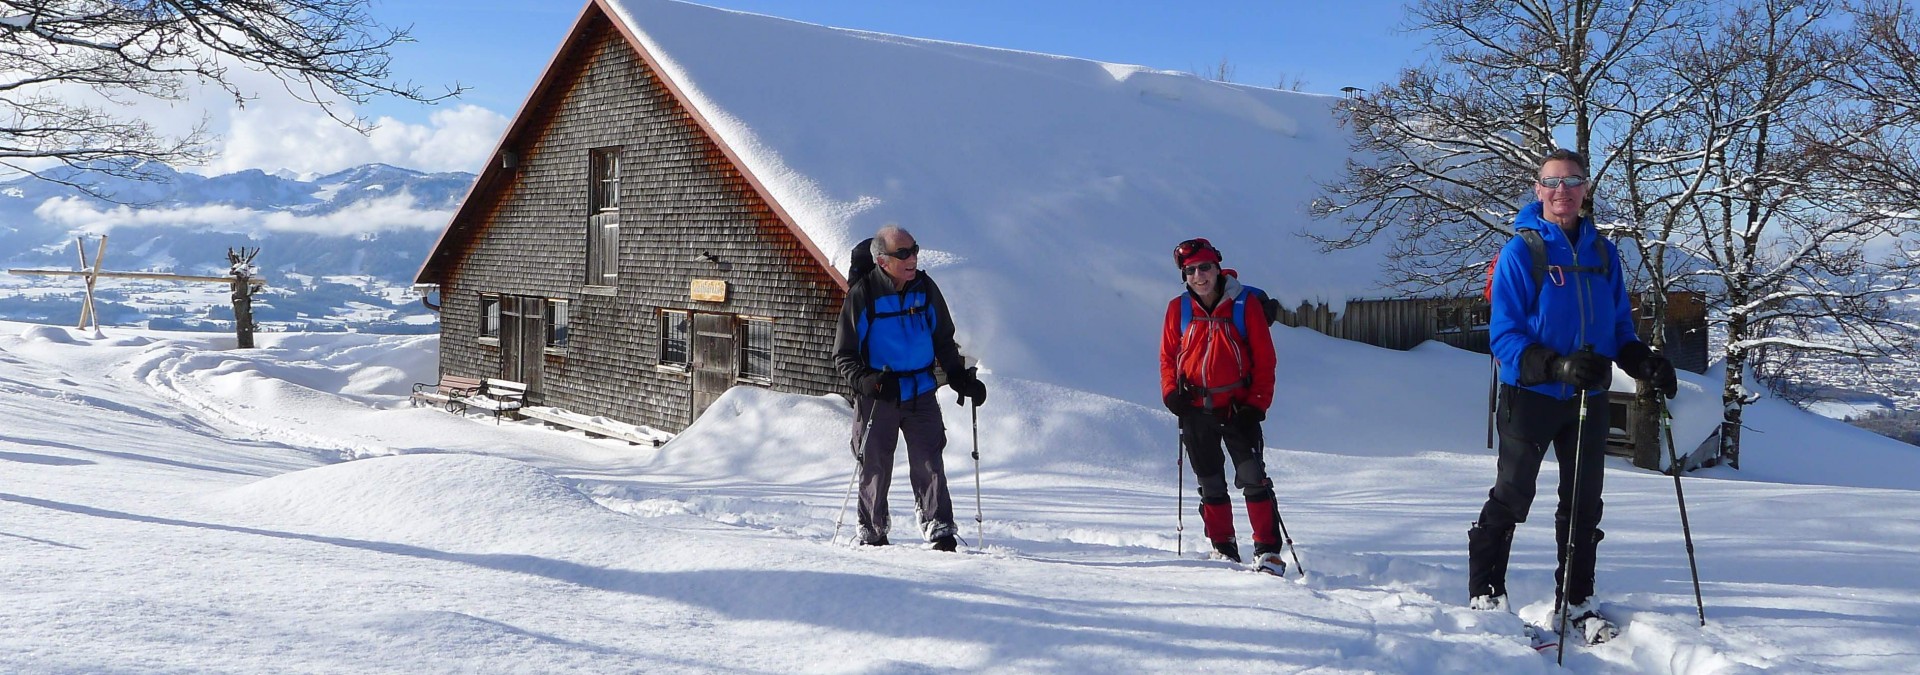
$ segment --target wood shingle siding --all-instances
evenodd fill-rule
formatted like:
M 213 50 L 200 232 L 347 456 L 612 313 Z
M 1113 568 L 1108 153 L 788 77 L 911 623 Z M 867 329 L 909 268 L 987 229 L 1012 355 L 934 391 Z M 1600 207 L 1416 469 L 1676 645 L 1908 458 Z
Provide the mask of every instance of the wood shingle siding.
M 836 314 L 845 291 L 775 210 L 613 24 L 590 8 L 501 148 L 513 156 L 512 168 L 491 169 L 478 184 L 421 273 L 421 281 L 441 284 L 441 372 L 491 377 L 502 371 L 502 346 L 479 338 L 482 293 L 567 300 L 571 332 L 565 349 L 548 349 L 528 402 L 677 432 L 692 422 L 689 372 L 659 366 L 660 309 L 771 318 L 774 348 L 771 389 L 810 394 L 838 392 L 842 387 L 829 361 Z M 590 158 L 596 148 L 619 152 L 617 282 L 610 289 L 586 283 L 590 210 Z M 692 301 L 689 290 L 696 278 L 726 281 L 725 302 Z

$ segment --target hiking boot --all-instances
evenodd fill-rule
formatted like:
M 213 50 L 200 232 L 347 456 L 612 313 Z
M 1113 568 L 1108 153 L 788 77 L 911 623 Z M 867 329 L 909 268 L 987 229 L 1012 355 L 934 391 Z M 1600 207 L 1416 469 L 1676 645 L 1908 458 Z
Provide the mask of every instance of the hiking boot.
M 1215 558 L 1227 560 L 1237 563 L 1242 563 L 1243 561 L 1239 553 L 1237 540 L 1228 540 L 1216 541 L 1212 542 Z
M 1503 594 L 1495 595 L 1474 595 L 1469 602 L 1469 608 L 1474 610 L 1510 612 L 1507 595 Z
M 1565 606 L 1566 625 L 1574 636 L 1582 640 L 1587 644 L 1600 644 L 1617 637 L 1619 631 L 1618 627 L 1598 612 L 1596 603 L 1590 598 L 1582 603 Z M 1558 629 L 1562 617 L 1558 614 L 1553 614 L 1549 617 L 1553 623 L 1552 627 Z
M 932 550 L 944 552 L 954 552 L 957 547 L 956 537 L 952 535 L 946 535 L 934 539 L 932 542 Z
M 890 544 L 886 533 L 875 531 L 863 525 L 859 530 L 859 541 L 861 545 L 870 546 L 886 546 Z

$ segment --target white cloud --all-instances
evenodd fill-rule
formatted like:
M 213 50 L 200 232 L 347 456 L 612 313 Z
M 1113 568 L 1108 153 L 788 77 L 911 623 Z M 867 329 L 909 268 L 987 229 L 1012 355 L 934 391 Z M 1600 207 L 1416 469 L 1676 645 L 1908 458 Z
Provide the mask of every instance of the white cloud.
M 310 105 L 252 105 L 231 112 L 218 157 L 202 170 L 210 175 L 255 168 L 270 171 L 285 169 L 300 173 L 327 173 L 374 162 L 427 171 L 477 171 L 504 131 L 509 119 L 495 112 L 470 104 L 434 111 L 426 124 L 410 124 L 387 116 L 376 120 L 378 127 L 365 136 L 347 128 Z
M 44 221 L 68 227 L 79 233 L 106 234 L 118 227 L 145 226 L 172 226 L 207 231 L 240 232 L 262 231 L 346 236 L 407 229 L 431 230 L 442 227 L 451 219 L 452 211 L 420 209 L 413 195 L 403 191 L 395 195 L 356 202 L 332 213 L 310 215 L 267 211 L 223 205 L 162 208 L 137 208 L 121 205 L 103 209 L 81 198 L 56 198 L 47 200 L 35 209 L 35 215 Z
M 187 82 L 182 100 L 162 100 L 115 90 L 111 97 L 79 85 L 44 85 L 25 87 L 15 95 L 49 94 L 73 103 L 97 106 L 115 115 L 146 121 L 162 136 L 181 137 L 202 123 L 215 137 L 213 158 L 206 166 L 177 166 L 181 170 L 213 176 L 252 168 L 272 172 L 283 168 L 299 173 L 328 173 L 374 162 L 427 171 L 478 171 L 510 121 L 501 113 L 466 103 L 434 108 L 424 123 L 412 123 L 389 116 L 377 117 L 373 132 L 363 135 L 331 118 L 319 106 L 295 98 L 278 78 L 222 59 L 230 78 L 246 99 L 240 106 L 230 93 L 208 83 Z M 359 112 L 352 103 L 328 96 L 343 113 Z M 22 163 L 39 169 L 54 165 L 48 160 L 29 160 Z M 0 74 L 16 74 L 1 68 Z

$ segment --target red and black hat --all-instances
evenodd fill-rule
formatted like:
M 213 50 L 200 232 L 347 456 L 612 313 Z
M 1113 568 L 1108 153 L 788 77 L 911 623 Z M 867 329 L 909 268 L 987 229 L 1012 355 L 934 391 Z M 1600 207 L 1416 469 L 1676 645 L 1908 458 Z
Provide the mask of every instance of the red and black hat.
M 1175 247 L 1174 256 L 1176 267 L 1183 268 L 1192 264 L 1208 262 L 1220 263 L 1223 259 L 1222 254 L 1206 238 L 1194 238 L 1182 242 Z

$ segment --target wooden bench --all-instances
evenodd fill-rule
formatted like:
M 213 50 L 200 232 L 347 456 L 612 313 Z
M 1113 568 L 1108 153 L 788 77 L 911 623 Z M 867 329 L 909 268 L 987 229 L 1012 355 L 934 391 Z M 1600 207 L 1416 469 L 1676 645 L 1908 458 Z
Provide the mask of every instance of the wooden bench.
M 524 406 L 528 386 L 524 383 L 492 378 L 487 378 L 484 383 L 484 388 L 477 393 L 460 399 L 461 404 L 470 408 L 480 408 L 492 412 L 497 425 L 503 414 L 517 411 Z
M 442 407 L 451 412 L 464 408 L 463 399 L 477 395 L 482 391 L 483 381 L 479 378 L 447 374 L 443 374 L 437 384 L 414 383 L 410 401 L 414 405 L 429 404 Z
M 633 444 L 643 444 L 658 448 L 665 441 L 659 437 L 642 434 L 599 423 L 583 416 L 572 414 L 550 407 L 531 406 L 522 408 L 519 412 L 522 416 L 540 420 L 553 425 L 576 429 L 584 432 L 590 437 L 605 437 L 618 439 Z

